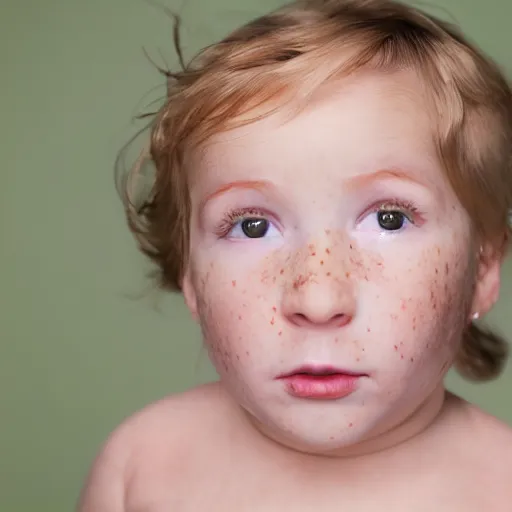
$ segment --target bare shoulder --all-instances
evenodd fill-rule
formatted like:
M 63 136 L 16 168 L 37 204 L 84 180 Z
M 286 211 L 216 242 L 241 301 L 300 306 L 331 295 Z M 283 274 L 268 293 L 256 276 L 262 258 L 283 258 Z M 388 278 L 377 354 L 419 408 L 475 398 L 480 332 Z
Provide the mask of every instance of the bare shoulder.
M 476 406 L 460 400 L 462 414 L 460 423 L 456 426 L 459 433 L 459 452 L 466 468 L 467 482 L 476 488 L 485 489 L 486 499 L 490 501 L 495 510 L 508 510 L 512 496 L 512 428 L 504 422 Z
M 434 435 L 429 441 L 431 443 L 432 464 L 428 465 L 430 481 L 436 481 L 435 488 L 441 492 L 440 503 L 449 503 L 453 510 L 492 510 L 498 512 L 510 510 L 510 503 L 512 499 L 512 430 L 507 424 L 474 405 L 448 392 L 444 413 L 439 422 Z M 425 490 L 432 492 L 432 486 L 425 486 Z
M 512 484 L 512 427 L 499 419 L 489 414 L 478 407 L 468 404 L 467 407 L 468 416 L 471 420 L 471 424 L 476 435 L 475 440 L 475 447 L 480 455 L 487 458 L 490 466 L 505 471 Z
M 187 465 L 196 458 L 196 454 L 200 452 L 205 455 L 204 450 L 213 444 L 208 436 L 208 432 L 217 432 L 216 439 L 229 411 L 229 406 L 221 387 L 216 383 L 195 388 L 180 394 L 172 395 L 149 405 L 128 418 L 112 432 L 102 447 L 93 464 L 80 498 L 79 512 L 94 511 L 123 512 L 128 509 L 127 504 L 133 501 L 133 495 L 137 495 L 139 482 L 158 481 L 161 474 L 170 479 L 174 475 L 183 475 Z

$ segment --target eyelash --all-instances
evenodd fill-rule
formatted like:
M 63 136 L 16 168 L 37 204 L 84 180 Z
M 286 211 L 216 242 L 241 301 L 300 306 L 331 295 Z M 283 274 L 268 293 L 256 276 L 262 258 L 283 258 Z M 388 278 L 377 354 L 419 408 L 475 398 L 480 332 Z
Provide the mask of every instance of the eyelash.
M 380 211 L 387 211 L 398 212 L 405 216 L 411 223 L 416 224 L 418 219 L 421 215 L 418 209 L 415 204 L 411 201 L 396 198 L 390 200 L 382 201 L 371 207 L 368 213 L 376 213 Z
M 218 226 L 215 230 L 215 234 L 220 238 L 225 238 L 234 227 L 237 224 L 249 218 L 267 218 L 268 214 L 261 209 L 252 207 L 246 208 L 238 208 L 228 211 Z M 421 218 L 421 214 L 415 204 L 410 201 L 399 199 L 393 199 L 391 200 L 381 201 L 366 211 L 364 215 L 385 211 L 400 212 L 410 222 L 414 225 L 418 225 Z
M 260 209 L 251 207 L 247 208 L 238 208 L 228 211 L 215 231 L 217 236 L 220 238 L 225 238 L 234 227 L 238 223 L 249 218 L 266 218 L 266 213 Z

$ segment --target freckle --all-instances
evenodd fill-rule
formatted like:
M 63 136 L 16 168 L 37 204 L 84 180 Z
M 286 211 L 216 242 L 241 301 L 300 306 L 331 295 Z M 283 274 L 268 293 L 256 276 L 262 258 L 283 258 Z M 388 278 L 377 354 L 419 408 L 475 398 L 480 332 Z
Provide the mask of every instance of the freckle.
M 248 351 L 246 351 L 246 355 L 249 356 L 250 356 L 250 352 Z
M 238 361 L 240 360 L 240 356 L 237 354 L 236 353 L 236 357 Z
M 441 252 L 439 247 L 437 247 L 437 253 L 439 256 Z
M 401 355 L 401 359 L 403 360 L 404 359 L 404 355 L 402 353 Z
M 353 249 L 353 247 L 351 243 L 350 245 L 350 249 Z
M 328 236 L 331 232 L 329 229 L 326 229 L 325 232 Z
M 411 362 L 414 362 L 414 358 L 412 356 L 410 359 Z
M 284 274 L 284 269 L 281 269 L 280 272 L 281 275 Z
M 365 348 L 362 348 L 362 352 L 365 352 Z
M 330 254 L 330 252 L 331 252 L 329 248 L 326 248 L 325 250 L 326 254 Z
M 331 276 L 331 272 L 327 272 L 326 274 L 329 278 Z
M 430 348 L 430 344 L 428 343 L 427 342 L 426 348 L 429 349 Z
M 334 437 L 332 436 L 331 435 L 329 439 L 331 440 L 334 440 Z
M 324 265 L 324 261 L 322 259 L 320 262 L 321 265 Z
M 435 271 L 435 273 L 438 274 L 439 272 L 438 268 L 436 266 Z
M 449 271 L 449 266 L 447 262 L 445 265 L 445 274 L 448 275 Z
M 367 331 L 367 332 L 371 332 L 371 330 L 368 326 Z
M 280 337 L 282 335 L 282 331 L 279 331 L 278 334 Z
M 242 316 L 240 314 L 238 317 L 239 320 L 242 320 Z

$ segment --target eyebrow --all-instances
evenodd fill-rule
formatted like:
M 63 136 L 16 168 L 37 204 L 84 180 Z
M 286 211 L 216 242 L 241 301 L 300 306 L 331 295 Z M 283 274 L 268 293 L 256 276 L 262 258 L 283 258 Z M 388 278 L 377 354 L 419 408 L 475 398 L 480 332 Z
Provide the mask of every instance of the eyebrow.
M 223 185 L 208 195 L 201 201 L 200 206 L 200 210 L 211 200 L 231 190 L 237 189 L 262 190 L 271 188 L 271 183 L 265 180 L 238 180 Z
M 376 182 L 394 179 L 406 180 L 423 187 L 427 186 L 426 182 L 419 179 L 407 172 L 401 169 L 382 169 L 371 173 L 355 176 L 346 180 L 345 184 L 348 190 L 353 192 L 363 188 L 367 187 Z M 201 211 L 209 201 L 224 194 L 229 191 L 238 189 L 259 190 L 257 191 L 273 188 L 273 184 L 265 180 L 238 180 L 224 184 L 211 193 L 206 196 L 198 206 Z
M 345 183 L 347 188 L 352 191 L 367 187 L 375 182 L 393 179 L 398 179 L 408 181 L 421 186 L 424 187 L 428 186 L 428 183 L 401 169 L 382 169 L 371 173 L 360 175 L 347 179 Z

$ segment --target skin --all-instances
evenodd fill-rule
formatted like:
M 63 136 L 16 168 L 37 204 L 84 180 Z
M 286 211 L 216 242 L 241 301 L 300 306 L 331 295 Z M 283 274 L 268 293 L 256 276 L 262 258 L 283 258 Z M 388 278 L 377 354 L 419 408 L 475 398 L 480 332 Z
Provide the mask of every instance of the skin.
M 291 119 L 281 113 L 215 137 L 193 163 L 196 170 L 191 188 L 192 208 L 190 258 L 183 284 L 184 300 L 201 327 L 210 356 L 221 381 L 154 404 L 123 424 L 112 436 L 96 461 L 81 501 L 80 511 L 159 510 L 241 510 L 336 510 L 351 506 L 361 511 L 380 510 L 385 502 L 390 510 L 506 510 L 512 499 L 508 466 L 512 461 L 512 435 L 506 426 L 444 390 L 443 379 L 457 354 L 463 330 L 474 312 L 485 314 L 498 298 L 501 260 L 473 236 L 470 220 L 444 176 L 435 152 L 433 122 L 421 84 L 412 73 L 380 74 L 365 72 L 325 89 L 306 110 Z M 292 397 L 278 376 L 305 364 L 326 364 L 365 374 L 352 394 L 339 400 L 311 400 Z M 249 217 L 268 220 L 268 230 L 262 238 L 246 238 L 241 222 Z M 404 222 L 398 231 L 387 230 L 378 222 L 382 207 Z

